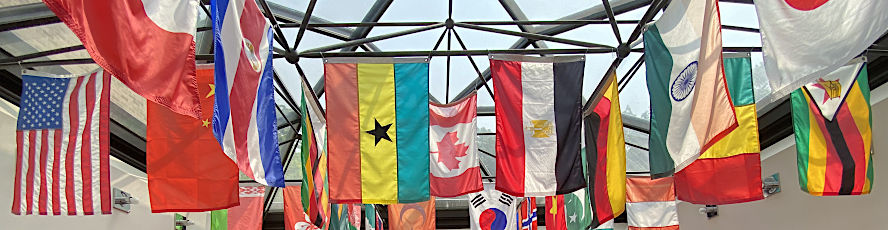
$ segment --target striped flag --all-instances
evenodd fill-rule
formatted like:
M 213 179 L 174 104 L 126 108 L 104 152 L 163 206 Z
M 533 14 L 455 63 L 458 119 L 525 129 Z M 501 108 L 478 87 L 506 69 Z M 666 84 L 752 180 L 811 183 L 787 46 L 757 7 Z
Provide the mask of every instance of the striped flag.
M 477 95 L 474 93 L 458 101 L 447 104 L 429 103 L 430 115 L 430 192 L 432 196 L 445 197 L 454 197 L 476 192 L 483 190 L 476 140 L 477 106 Z
M 328 204 L 328 198 L 324 188 L 326 183 L 326 151 L 327 147 L 326 136 L 326 122 L 325 117 L 316 97 L 307 82 L 302 81 L 302 106 L 300 110 L 302 117 L 301 121 L 302 129 L 301 151 L 303 183 L 301 183 L 302 191 L 302 202 L 305 213 L 311 218 L 309 220 L 317 226 L 324 226 L 325 215 Z
M 724 66 L 731 97 L 738 121 L 738 127 L 729 133 L 705 152 L 695 161 L 683 170 L 675 173 L 675 181 L 676 193 L 679 200 L 697 204 L 719 205 L 746 202 L 763 199 L 759 137 L 756 108 L 753 87 L 752 67 L 749 53 L 740 54 L 725 54 Z
M 673 178 L 669 177 L 654 179 L 644 176 L 627 178 L 627 221 L 629 226 L 629 230 L 679 230 L 677 204 L 675 197 Z
M 213 119 L 213 130 L 225 153 L 236 162 L 240 170 L 249 177 L 262 184 L 277 187 L 284 187 L 283 171 L 278 146 L 274 94 L 271 44 L 272 32 L 269 24 L 254 1 L 246 0 L 211 0 L 215 55 L 215 109 Z
M 518 230 L 538 230 L 537 206 L 535 197 L 526 197 L 523 202 L 519 205 L 518 214 Z
M 328 142 L 338 144 L 328 145 L 329 183 L 330 198 L 333 203 L 354 203 L 377 204 L 408 203 L 429 200 L 429 150 L 428 63 L 410 59 L 370 58 L 366 59 L 345 59 L 327 59 L 324 64 L 326 81 L 327 119 L 334 122 L 327 124 Z
M 651 175 L 656 178 L 670 176 L 675 172 L 680 171 L 695 160 L 713 144 L 738 126 L 728 91 L 723 69 L 720 21 L 717 0 L 672 0 L 660 19 L 651 25 L 644 35 L 645 59 L 647 74 L 647 83 L 650 96 L 651 113 L 650 153 L 649 158 Z
M 505 55 L 490 60 L 491 72 L 494 83 L 494 94 L 496 118 L 496 189 L 517 197 L 532 196 L 548 196 L 570 193 L 586 186 L 581 164 L 581 150 L 582 104 L 581 99 L 582 82 L 585 60 L 580 57 L 533 57 Z
M 870 92 L 865 60 L 855 59 L 850 63 L 793 92 L 791 98 L 793 121 L 796 141 L 799 182 L 802 190 L 812 195 L 818 196 L 857 195 L 870 193 L 873 181 L 872 142 L 872 113 L 870 103 Z
M 109 134 L 110 72 L 100 71 L 83 76 L 58 76 L 28 72 L 22 75 L 23 89 L 16 130 L 17 153 L 13 193 L 12 213 L 18 215 L 26 214 L 53 215 L 76 215 L 111 214 L 111 192 L 109 170 Z
M 625 208 L 626 180 L 626 156 L 622 117 L 616 78 L 613 77 L 601 99 L 592 109 L 591 113 L 585 116 L 584 121 L 585 131 L 584 135 L 587 172 L 593 217 L 591 225 L 594 227 L 613 219 L 623 213 Z

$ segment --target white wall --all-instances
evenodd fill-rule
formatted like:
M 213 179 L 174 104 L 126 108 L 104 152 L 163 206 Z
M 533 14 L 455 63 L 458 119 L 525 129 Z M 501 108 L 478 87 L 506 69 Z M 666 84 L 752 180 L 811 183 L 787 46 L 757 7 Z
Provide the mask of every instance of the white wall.
M 172 213 L 152 214 L 150 210 L 146 178 L 144 173 L 112 157 L 110 174 L 112 187 L 131 193 L 133 197 L 137 198 L 140 202 L 132 207 L 130 214 L 113 208 L 111 215 L 80 216 L 17 216 L 10 213 L 13 194 L 13 176 L 15 172 L 15 152 L 16 148 L 15 135 L 17 108 L 0 98 L 0 230 L 15 229 L 60 229 L 73 230 L 100 229 L 165 230 L 174 229 L 174 218 Z M 183 213 L 189 219 L 196 223 L 193 227 L 189 225 L 188 230 L 206 230 L 209 222 L 207 213 Z
M 794 136 L 789 137 L 763 151 L 762 157 L 766 159 L 762 162 L 763 178 L 779 172 L 782 191 L 763 200 L 740 204 L 718 206 L 718 216 L 708 219 L 697 211 L 704 205 L 696 205 L 683 202 L 679 204 L 680 227 L 684 230 L 703 230 L 716 229 L 720 230 L 777 229 L 831 230 L 836 229 L 860 229 L 871 230 L 888 229 L 888 171 L 881 170 L 888 165 L 888 117 L 888 99 L 888 86 L 872 91 L 873 115 L 873 134 L 875 179 L 871 194 L 858 196 L 816 197 L 801 191 L 798 181 Z

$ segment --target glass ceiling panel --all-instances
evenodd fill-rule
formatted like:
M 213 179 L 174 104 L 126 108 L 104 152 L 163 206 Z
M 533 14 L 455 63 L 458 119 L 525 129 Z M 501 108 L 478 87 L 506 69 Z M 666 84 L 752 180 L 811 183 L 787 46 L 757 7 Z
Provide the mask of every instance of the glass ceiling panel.
M 317 2 L 311 16 L 320 17 L 333 22 L 360 22 L 374 3 L 374 0 L 326 0 Z M 295 1 L 289 0 L 269 0 L 268 1 L 282 5 L 301 12 L 305 12 L 308 6 L 309 0 L 299 0 Z
M 601 5 L 601 1 L 587 0 L 515 0 L 517 4 L 530 20 L 555 20 L 563 17 L 589 8 L 594 6 Z
M 461 21 L 511 21 L 510 17 L 506 11 L 498 1 L 453 1 L 453 19 L 458 22 Z
M 380 19 L 381 22 L 404 22 L 427 21 L 442 22 L 447 18 L 448 10 L 448 1 L 394 1 Z M 362 0 L 365 1 L 374 2 L 370 0 Z M 378 29 L 377 27 L 372 30 Z
M 2 32 L 0 34 L 0 48 L 15 56 L 24 55 L 44 51 L 74 46 L 81 44 L 75 35 L 62 23 L 48 24 L 50 25 L 38 26 Z M 92 64 L 85 64 L 83 65 L 68 65 L 62 66 L 40 67 L 34 68 L 40 71 L 56 74 L 84 74 L 96 70 L 99 66 Z M 30 60 L 28 61 L 55 60 L 77 58 L 89 58 L 84 51 L 61 54 Z
M 21 5 L 33 3 L 41 2 L 41 0 L 3 0 L 5 1 L 0 1 L 0 7 L 4 7 Z

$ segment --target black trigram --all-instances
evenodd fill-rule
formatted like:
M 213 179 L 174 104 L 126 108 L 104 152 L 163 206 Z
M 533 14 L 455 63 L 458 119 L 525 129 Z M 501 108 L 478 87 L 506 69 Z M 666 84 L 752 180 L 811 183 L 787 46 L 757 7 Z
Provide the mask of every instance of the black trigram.
M 479 193 L 475 197 L 471 199 L 471 204 L 472 202 L 473 207 L 477 208 L 485 202 L 486 202 L 486 200 L 483 195 Z
M 514 198 L 508 194 L 502 193 L 499 199 L 500 202 L 508 206 L 512 206 L 511 205 L 514 200 Z

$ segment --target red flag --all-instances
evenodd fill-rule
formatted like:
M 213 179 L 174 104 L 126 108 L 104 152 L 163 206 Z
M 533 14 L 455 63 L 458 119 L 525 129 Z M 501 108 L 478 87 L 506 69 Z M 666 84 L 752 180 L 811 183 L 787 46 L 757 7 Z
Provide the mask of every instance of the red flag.
M 200 120 L 173 112 L 159 104 L 149 102 L 147 108 L 147 173 L 151 208 L 153 212 L 195 212 L 222 209 L 238 205 L 238 167 L 222 150 L 212 132 L 212 113 L 204 113 Z M 201 98 L 201 106 L 204 111 L 213 111 L 213 68 L 209 66 L 198 70 L 198 81 Z
M 44 2 L 79 38 L 94 61 L 138 94 L 175 112 L 197 118 L 201 115 L 200 103 L 195 77 L 195 48 L 194 37 L 197 15 L 196 0 L 155 0 L 151 1 L 131 0 L 45 0 Z
M 430 125 L 429 131 L 431 140 L 430 151 L 430 192 L 432 196 L 447 197 L 454 197 L 483 190 L 479 164 L 477 147 L 475 143 L 477 114 L 476 95 L 472 94 L 458 101 L 447 104 L 429 103 Z
M 261 186 L 247 186 L 239 188 L 240 205 L 227 209 L 227 230 L 258 230 L 262 229 L 263 213 L 263 207 L 265 191 L 265 187 Z
M 282 191 L 283 192 L 284 206 L 284 214 L 285 230 L 319 229 L 309 221 L 309 216 L 304 212 L 301 200 L 301 187 L 297 186 L 291 186 L 289 187 L 284 187 Z

